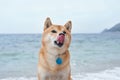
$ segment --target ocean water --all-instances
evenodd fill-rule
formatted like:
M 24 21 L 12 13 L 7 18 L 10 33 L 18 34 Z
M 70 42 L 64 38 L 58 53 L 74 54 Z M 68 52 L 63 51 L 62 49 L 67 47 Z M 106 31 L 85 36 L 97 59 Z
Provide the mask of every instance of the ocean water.
M 73 34 L 72 36 L 72 40 L 71 45 L 69 49 L 71 54 L 71 66 L 72 76 L 73 80 L 120 80 L 120 34 L 116 33 L 107 33 L 105 34 Z M 37 80 L 37 70 L 38 54 L 40 49 L 41 43 L 41 34 L 0 34 L 0 80 Z

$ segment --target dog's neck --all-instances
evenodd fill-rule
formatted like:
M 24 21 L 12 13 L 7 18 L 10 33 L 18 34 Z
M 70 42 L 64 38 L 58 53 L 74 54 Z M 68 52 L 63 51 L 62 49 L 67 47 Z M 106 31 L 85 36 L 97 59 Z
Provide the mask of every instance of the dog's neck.
M 61 54 L 56 55 L 58 56 L 61 56 L 66 54 L 66 51 Z
M 55 49 L 53 50 L 49 50 L 51 51 L 45 50 L 44 49 L 44 54 L 46 57 L 46 62 L 49 66 L 50 64 L 52 68 L 53 66 L 53 68 L 57 65 L 61 65 L 65 62 L 63 62 L 63 57 L 66 55 L 67 51 L 67 50 L 62 53 L 59 52 L 61 51 L 56 51 Z M 59 58 L 62 60 L 62 63 L 60 64 L 55 61 Z M 52 52 L 52 53 L 51 54 L 51 52 Z
M 53 56 L 60 56 L 66 53 L 67 50 L 63 49 L 52 48 L 46 47 L 46 50 L 44 52 Z

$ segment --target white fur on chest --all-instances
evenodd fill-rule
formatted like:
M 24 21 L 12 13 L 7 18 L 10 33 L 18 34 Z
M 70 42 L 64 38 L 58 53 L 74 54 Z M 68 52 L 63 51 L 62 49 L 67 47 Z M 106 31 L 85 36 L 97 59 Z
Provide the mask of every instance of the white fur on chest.
M 47 60 L 50 66 L 53 68 L 57 65 L 56 62 L 56 60 L 57 56 L 54 56 L 50 54 L 47 55 L 50 57 L 47 57 Z
M 41 80 L 46 80 L 48 78 L 50 80 L 68 80 L 68 78 L 70 71 L 70 67 L 69 66 L 64 69 L 54 73 L 52 73 L 40 67 L 39 66 L 38 72 L 41 78 Z

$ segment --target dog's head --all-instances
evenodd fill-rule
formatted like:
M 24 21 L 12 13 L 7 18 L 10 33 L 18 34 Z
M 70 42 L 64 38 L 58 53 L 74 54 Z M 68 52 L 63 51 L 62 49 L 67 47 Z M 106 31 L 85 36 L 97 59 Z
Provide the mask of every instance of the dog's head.
M 46 48 L 47 49 L 54 49 L 61 50 L 62 48 L 63 51 L 67 50 L 70 44 L 71 40 L 71 31 L 72 25 L 71 21 L 68 21 L 64 26 L 60 25 L 56 25 L 52 24 L 51 20 L 49 19 L 51 18 L 47 18 L 45 21 L 44 26 L 44 30 L 42 38 L 42 46 Z

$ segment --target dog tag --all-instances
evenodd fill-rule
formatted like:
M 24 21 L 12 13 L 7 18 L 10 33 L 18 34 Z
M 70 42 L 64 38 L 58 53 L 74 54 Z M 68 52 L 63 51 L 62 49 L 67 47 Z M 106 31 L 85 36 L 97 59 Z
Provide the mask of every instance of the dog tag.
M 56 60 L 56 62 L 59 66 L 60 65 L 62 64 L 62 60 L 59 56 Z

